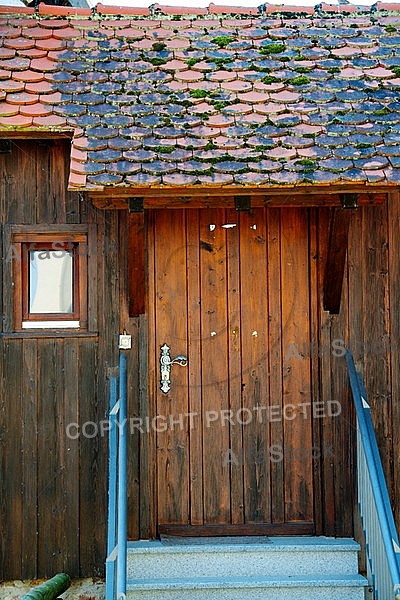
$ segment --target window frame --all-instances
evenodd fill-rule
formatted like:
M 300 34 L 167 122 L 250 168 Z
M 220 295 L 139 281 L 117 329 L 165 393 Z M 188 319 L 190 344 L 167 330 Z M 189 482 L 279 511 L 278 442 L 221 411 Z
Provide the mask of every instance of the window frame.
M 14 316 L 13 321 L 14 331 L 23 332 L 29 332 L 33 330 L 47 331 L 58 330 L 72 331 L 73 330 L 86 331 L 88 327 L 88 233 L 83 231 L 74 232 L 72 228 L 67 232 L 48 231 L 44 232 L 13 232 L 12 236 L 13 254 L 13 281 L 14 287 L 13 308 Z M 73 313 L 29 313 L 29 250 L 55 251 L 60 250 L 60 245 L 72 246 L 74 252 L 73 263 Z

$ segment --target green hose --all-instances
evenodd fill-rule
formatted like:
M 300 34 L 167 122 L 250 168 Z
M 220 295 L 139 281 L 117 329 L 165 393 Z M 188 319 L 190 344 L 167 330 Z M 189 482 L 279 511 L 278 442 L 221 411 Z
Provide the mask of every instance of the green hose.
M 71 586 L 71 580 L 68 574 L 61 573 L 54 576 L 54 577 L 32 589 L 26 594 L 19 599 L 21 600 L 54 600 Z

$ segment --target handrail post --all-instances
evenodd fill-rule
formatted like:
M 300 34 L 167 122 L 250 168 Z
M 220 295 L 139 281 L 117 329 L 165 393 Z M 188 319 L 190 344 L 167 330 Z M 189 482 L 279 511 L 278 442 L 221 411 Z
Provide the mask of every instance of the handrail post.
M 118 546 L 117 569 L 117 600 L 126 599 L 127 535 L 127 386 L 126 355 L 121 352 L 119 363 L 119 373 L 120 377 L 119 392 L 120 409 L 119 412 L 119 444 L 118 491 Z
M 117 478 L 117 450 L 116 446 L 117 442 L 117 425 L 114 411 L 117 400 L 117 377 L 113 376 L 110 381 L 110 394 L 109 417 L 109 479 L 108 502 L 108 529 L 107 552 L 107 556 L 109 556 L 116 544 L 116 516 Z

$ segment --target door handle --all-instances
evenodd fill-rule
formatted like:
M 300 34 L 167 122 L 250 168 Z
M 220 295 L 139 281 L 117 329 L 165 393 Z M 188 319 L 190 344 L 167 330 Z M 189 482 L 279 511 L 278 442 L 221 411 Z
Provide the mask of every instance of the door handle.
M 171 388 L 170 374 L 172 365 L 177 364 L 184 367 L 188 365 L 188 357 L 180 355 L 171 360 L 170 352 L 170 347 L 165 343 L 161 346 L 160 365 L 160 388 L 163 393 L 168 393 Z

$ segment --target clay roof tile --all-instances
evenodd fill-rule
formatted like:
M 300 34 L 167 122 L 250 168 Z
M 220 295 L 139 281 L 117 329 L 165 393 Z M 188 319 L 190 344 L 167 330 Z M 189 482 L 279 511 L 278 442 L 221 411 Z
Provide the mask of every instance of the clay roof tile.
M 207 8 L 190 9 L 156 4 L 150 8 L 110 7 L 99 4 L 94 11 L 40 4 L 37 11 L 20 7 L 0 7 L 0 36 L 0 131 L 55 131 L 74 132 L 70 182 L 71 189 L 101 189 L 107 186 L 261 186 L 328 185 L 334 183 L 399 184 L 400 146 L 400 45 L 396 18 L 385 13 L 373 22 L 368 11 L 356 12 L 354 5 L 320 5 L 316 15 L 313 7 L 274 6 L 267 3 L 256 9 L 212 4 Z M 343 10 L 353 15 L 343 21 Z

